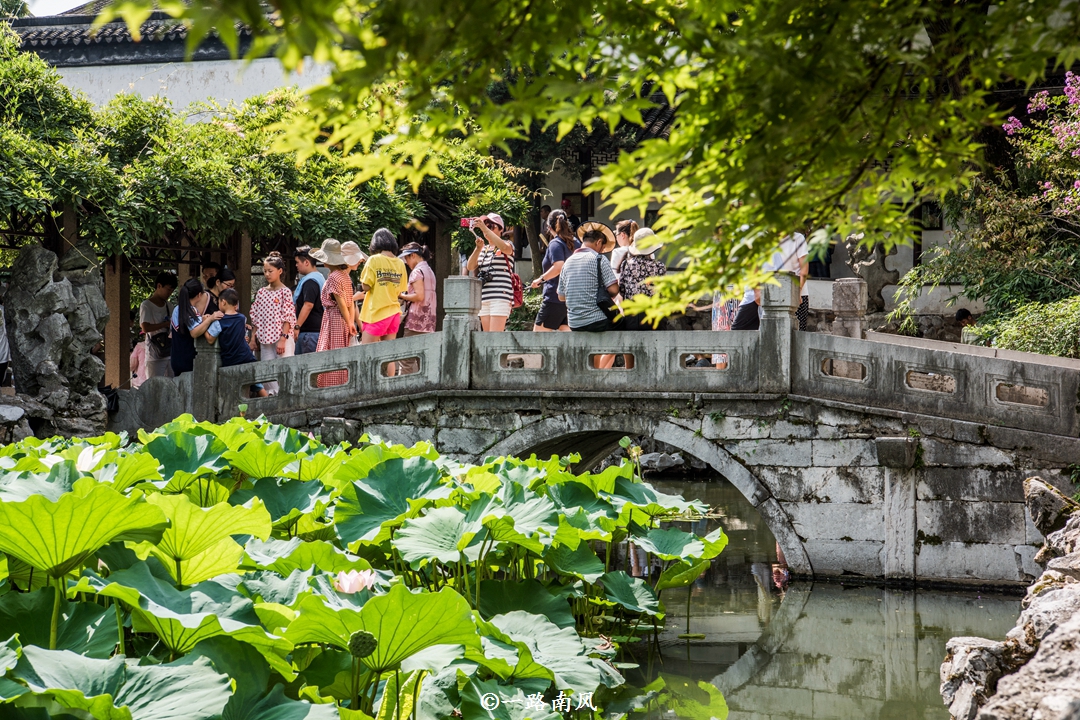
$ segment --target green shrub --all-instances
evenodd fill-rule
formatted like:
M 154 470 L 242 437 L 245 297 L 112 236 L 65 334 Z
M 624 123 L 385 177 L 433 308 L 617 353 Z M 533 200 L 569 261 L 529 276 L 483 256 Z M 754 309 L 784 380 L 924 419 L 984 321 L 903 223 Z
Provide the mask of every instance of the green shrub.
M 995 346 L 1005 349 L 1080 359 L 1080 295 L 1048 304 L 1034 303 L 1023 306 L 1013 315 L 996 326 Z

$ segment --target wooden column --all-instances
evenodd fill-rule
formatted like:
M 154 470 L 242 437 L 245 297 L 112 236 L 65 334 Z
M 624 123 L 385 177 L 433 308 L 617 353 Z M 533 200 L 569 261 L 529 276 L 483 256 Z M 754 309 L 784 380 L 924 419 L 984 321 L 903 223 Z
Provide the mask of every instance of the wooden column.
M 78 242 L 78 223 L 77 214 L 74 206 L 65 204 L 63 208 L 62 217 L 63 228 L 62 229 L 62 240 L 58 257 L 62 257 L 66 253 L 68 249 L 74 247 Z
M 108 258 L 104 264 L 105 298 L 110 314 L 109 320 L 105 331 L 105 360 L 106 366 L 105 383 L 119 389 L 130 387 L 131 371 L 129 362 L 130 356 L 130 266 L 125 256 L 120 255 Z
M 179 256 L 177 266 L 178 289 L 183 286 L 186 281 L 192 277 L 191 260 L 190 240 L 185 233 L 180 239 L 179 244 Z
M 442 330 L 444 315 L 444 291 L 446 278 L 452 275 L 457 275 L 457 263 L 449 232 L 451 227 L 447 221 L 437 220 L 434 224 L 434 265 L 433 269 L 436 278 L 437 294 L 437 330 Z
M 252 241 L 247 232 L 242 232 L 239 239 L 238 255 L 238 266 L 234 270 L 237 279 L 235 287 L 240 297 L 240 312 L 247 315 L 251 306 L 252 283 L 251 279 L 252 255 Z

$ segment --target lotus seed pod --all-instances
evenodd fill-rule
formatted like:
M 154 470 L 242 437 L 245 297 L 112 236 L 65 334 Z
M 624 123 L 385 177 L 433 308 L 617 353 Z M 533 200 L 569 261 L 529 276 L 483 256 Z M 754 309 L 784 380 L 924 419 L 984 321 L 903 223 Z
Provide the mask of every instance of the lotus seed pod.
M 377 645 L 377 641 L 373 634 L 364 630 L 360 630 L 352 634 L 349 641 L 349 650 L 351 655 L 357 658 L 364 658 L 370 656 L 375 650 Z

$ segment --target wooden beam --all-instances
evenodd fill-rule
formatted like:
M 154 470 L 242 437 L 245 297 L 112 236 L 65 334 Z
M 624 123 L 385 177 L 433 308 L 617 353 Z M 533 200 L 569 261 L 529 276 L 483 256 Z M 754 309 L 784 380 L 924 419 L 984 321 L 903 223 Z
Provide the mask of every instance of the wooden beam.
M 106 367 L 105 380 L 106 384 L 118 389 L 129 388 L 131 379 L 130 358 L 130 264 L 125 256 L 112 256 L 104 262 L 105 282 L 105 298 L 110 314 L 105 333 L 105 361 Z
M 239 239 L 238 258 L 238 266 L 234 271 L 236 275 L 236 289 L 240 297 L 240 313 L 248 315 L 251 303 L 252 283 L 251 279 L 252 257 L 252 241 L 247 232 L 242 232 Z
M 78 220 L 76 211 L 73 205 L 64 204 L 62 214 L 62 241 L 59 248 L 58 257 L 62 257 L 67 251 L 78 243 Z

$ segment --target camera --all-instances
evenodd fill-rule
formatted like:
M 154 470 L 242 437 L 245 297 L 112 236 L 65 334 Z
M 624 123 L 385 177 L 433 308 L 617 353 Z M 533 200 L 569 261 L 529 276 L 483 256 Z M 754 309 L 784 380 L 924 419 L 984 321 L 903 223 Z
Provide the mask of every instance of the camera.
M 488 269 L 477 270 L 477 277 L 481 282 L 482 286 L 488 283 L 492 279 L 493 275 L 492 271 Z
M 482 218 L 462 218 L 460 221 L 460 227 L 465 228 L 471 228 Z

